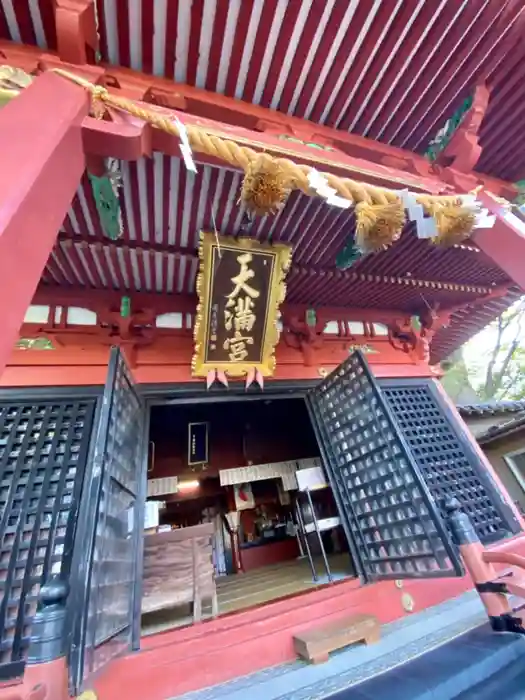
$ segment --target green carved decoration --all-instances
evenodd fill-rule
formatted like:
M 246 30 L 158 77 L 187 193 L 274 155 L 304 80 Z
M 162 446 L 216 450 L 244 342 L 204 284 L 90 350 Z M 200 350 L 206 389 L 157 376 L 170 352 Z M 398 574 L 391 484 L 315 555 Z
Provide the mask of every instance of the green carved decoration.
M 121 304 L 120 313 L 122 318 L 129 318 L 131 314 L 131 302 L 130 297 L 124 295 L 121 299 Z
M 334 148 L 320 144 L 312 142 L 308 142 L 292 136 L 286 134 L 282 134 L 278 136 L 279 139 L 284 140 L 302 145 L 307 146 L 311 148 L 326 151 L 334 151 Z
M 519 207 L 523 207 L 525 204 L 525 180 L 522 180 L 515 183 L 514 184 L 518 191 L 517 195 L 513 202 L 515 204 Z
M 414 331 L 419 332 L 421 329 L 421 324 L 420 320 L 418 316 L 412 316 L 411 319 L 411 325 Z
M 118 193 L 118 185 L 114 173 L 109 173 L 101 178 L 90 173 L 89 177 L 97 209 L 103 230 L 106 236 L 112 240 L 116 240 L 122 235 L 122 218 Z
M 30 350 L 50 350 L 54 349 L 52 341 L 44 337 L 38 338 L 20 338 L 17 343 L 16 346 L 17 349 Z
M 20 69 L 5 65 L 0 65 L 0 108 L 4 106 L 17 96 L 32 83 L 33 77 Z
M 357 246 L 353 237 L 351 237 L 347 242 L 344 248 L 336 255 L 336 267 L 340 270 L 344 270 L 348 269 L 358 260 L 362 257 L 362 252 Z
M 360 351 L 364 354 L 376 354 L 380 352 L 368 344 L 352 344 L 348 346 L 348 353 L 351 354 L 356 351 Z
M 465 99 L 461 105 L 445 123 L 443 127 L 438 131 L 435 137 L 431 140 L 424 155 L 431 161 L 435 161 L 448 144 L 471 107 L 473 102 L 473 96 L 471 95 Z
M 308 309 L 306 313 L 306 322 L 309 327 L 315 327 L 317 323 L 317 318 L 316 311 L 313 309 Z

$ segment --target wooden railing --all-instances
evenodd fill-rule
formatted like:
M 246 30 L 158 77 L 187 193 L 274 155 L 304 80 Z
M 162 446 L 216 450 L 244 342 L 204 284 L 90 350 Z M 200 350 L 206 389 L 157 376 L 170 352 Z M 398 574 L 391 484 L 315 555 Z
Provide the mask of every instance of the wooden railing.
M 448 520 L 455 542 L 458 546 L 464 564 L 474 583 L 489 618 L 492 627 L 496 632 L 507 631 L 525 634 L 525 557 L 507 551 L 486 550 L 480 541 L 468 516 L 461 511 L 459 502 L 455 499 L 451 499 L 445 506 L 448 513 Z M 495 564 L 511 567 L 498 572 L 494 567 Z M 510 600 L 509 596 L 515 596 L 522 600 L 516 602 Z

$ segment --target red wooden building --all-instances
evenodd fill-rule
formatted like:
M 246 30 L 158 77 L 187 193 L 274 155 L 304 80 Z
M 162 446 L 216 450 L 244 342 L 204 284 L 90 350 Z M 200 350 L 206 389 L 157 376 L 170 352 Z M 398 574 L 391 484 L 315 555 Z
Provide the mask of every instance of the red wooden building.
M 457 497 L 485 544 L 518 552 L 524 549 L 523 520 L 439 385 L 439 363 L 520 297 L 525 287 L 525 224 L 511 209 L 525 177 L 523 51 L 525 7 L 514 0 L 347 2 L 228 0 L 1 0 L 0 9 L 0 204 L 1 337 L 0 342 L 1 540 L 0 697 L 27 697 L 38 682 L 51 699 L 94 686 L 102 700 L 119 696 L 162 699 L 293 658 L 292 635 L 319 620 L 336 620 L 350 609 L 374 613 L 385 623 L 471 588 L 449 537 L 443 514 L 443 499 Z M 220 491 L 220 471 L 320 456 L 330 484 L 353 576 L 201 623 L 141 637 L 142 543 L 147 477 L 187 479 L 193 473 L 181 451 L 190 422 L 209 423 L 207 473 L 198 475 L 200 506 L 207 508 Z M 213 371 L 205 378 L 192 374 L 200 231 L 292 250 L 273 374 L 245 379 Z M 246 182 L 262 152 L 269 163 L 321 172 L 332 192 L 286 180 L 278 213 L 252 216 Z M 66 584 L 49 599 L 65 617 L 58 654 L 35 642 L 34 618 L 40 586 L 56 574 Z M 480 226 L 447 238 L 443 207 L 462 208 L 458 197 L 474 192 L 486 215 Z M 374 247 L 363 213 L 406 207 L 402 228 Z M 181 152 L 181 122 L 188 133 L 197 172 L 187 169 Z M 262 563 L 248 546 L 236 573 Z M 330 196 L 354 192 L 349 208 L 334 205 Z M 433 226 L 433 241 L 422 236 L 423 227 Z M 181 521 L 194 525 L 190 508 Z M 232 510 L 232 489 L 224 497 Z

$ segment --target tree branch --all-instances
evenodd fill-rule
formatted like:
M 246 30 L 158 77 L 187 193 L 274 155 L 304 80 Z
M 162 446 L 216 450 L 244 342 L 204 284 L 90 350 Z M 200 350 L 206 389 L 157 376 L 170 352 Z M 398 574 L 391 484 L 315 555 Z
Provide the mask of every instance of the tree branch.
M 514 358 L 514 354 L 521 344 L 523 322 L 525 317 L 525 297 L 515 306 L 500 316 L 494 324 L 497 330 L 496 342 L 490 354 L 490 359 L 487 366 L 483 391 L 484 397 L 488 399 L 494 398 L 503 389 L 508 393 L 508 388 L 503 388 L 503 381 Z M 503 341 L 507 331 L 513 326 L 513 338 L 509 345 Z M 504 356 L 500 361 L 501 353 L 504 352 Z
M 483 392 L 485 398 L 492 398 L 496 392 L 496 388 L 494 378 L 494 370 L 499 353 L 500 353 L 503 333 L 505 329 L 502 316 L 500 316 L 497 321 L 498 333 L 496 343 L 492 351 L 490 359 L 487 367 Z

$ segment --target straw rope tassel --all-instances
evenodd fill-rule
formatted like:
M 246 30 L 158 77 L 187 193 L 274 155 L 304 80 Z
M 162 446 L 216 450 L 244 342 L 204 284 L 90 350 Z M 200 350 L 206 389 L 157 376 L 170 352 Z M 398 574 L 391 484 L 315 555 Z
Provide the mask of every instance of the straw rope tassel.
M 240 199 L 252 214 L 263 216 L 276 213 L 283 208 L 292 190 L 296 185 L 296 178 L 280 163 L 267 154 L 263 153 L 249 163 L 245 171 L 245 176 L 243 181 Z
M 461 243 L 470 236 L 474 226 L 476 218 L 475 213 L 470 209 L 462 205 L 461 200 L 457 199 L 453 202 L 449 203 L 442 203 L 426 197 L 418 197 L 418 201 L 423 207 L 426 213 L 434 217 L 439 234 L 432 242 L 447 247 L 452 247 Z
M 363 253 L 379 252 L 400 238 L 405 222 L 405 211 L 402 203 L 399 201 L 377 205 L 366 202 L 359 202 L 355 207 L 356 215 L 356 244 Z
M 208 133 L 201 127 L 194 125 L 185 125 L 192 151 L 217 158 L 245 172 L 240 198 L 250 212 L 261 216 L 279 211 L 285 204 L 291 192 L 297 188 L 308 196 L 318 196 L 310 187 L 308 176 L 311 171 L 310 166 L 297 164 L 286 158 L 275 158 L 269 154 L 261 153 L 228 139 Z M 329 173 L 322 173 L 329 185 L 340 196 L 354 203 L 357 223 L 356 233 L 359 245 L 364 252 L 378 251 L 389 245 L 400 236 L 405 220 L 403 204 L 397 194 L 390 190 L 363 183 Z M 95 85 L 81 77 L 62 69 L 51 69 L 57 74 L 85 88 L 92 95 L 92 113 L 100 119 L 108 106 L 128 113 L 167 133 L 180 138 L 177 122 L 170 117 L 146 108 L 130 100 L 110 94 L 104 86 Z M 474 216 L 453 196 L 441 196 L 421 195 L 418 200 L 429 214 L 435 216 L 440 236 L 437 242 L 447 245 L 463 241 L 470 233 L 474 222 Z M 9 71 L 17 70 L 7 67 L 0 67 L 0 88 L 3 68 Z M 15 87 L 10 84 L 5 88 Z

